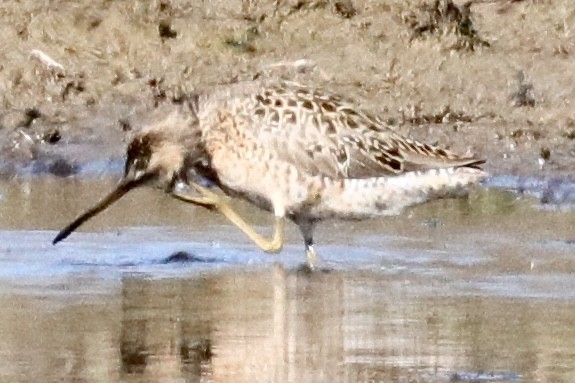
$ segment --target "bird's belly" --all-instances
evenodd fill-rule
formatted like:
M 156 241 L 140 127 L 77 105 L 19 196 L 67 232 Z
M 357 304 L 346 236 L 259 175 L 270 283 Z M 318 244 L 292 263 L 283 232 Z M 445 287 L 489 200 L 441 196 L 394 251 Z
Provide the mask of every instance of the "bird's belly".
M 284 215 L 290 217 L 295 217 L 313 215 L 313 211 L 314 207 L 320 199 L 318 199 L 317 187 L 311 187 L 305 184 L 293 182 L 289 182 L 288 179 L 269 173 L 258 173 L 257 176 L 246 178 L 240 176 L 231 178 L 220 175 L 220 187 L 227 195 L 240 198 L 251 203 L 259 208 L 272 212 L 277 215 Z
M 238 198 L 246 201 L 263 210 L 273 212 L 273 205 L 270 199 L 263 195 L 258 194 L 253 192 L 254 191 L 249 191 L 234 189 L 220 183 L 220 189 L 227 195 L 231 197 Z

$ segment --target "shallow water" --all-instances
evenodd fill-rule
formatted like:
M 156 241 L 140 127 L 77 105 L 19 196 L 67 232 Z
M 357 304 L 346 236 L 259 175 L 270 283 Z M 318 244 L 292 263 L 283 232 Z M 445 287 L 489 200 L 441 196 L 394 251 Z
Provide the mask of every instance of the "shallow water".
M 263 255 L 241 233 L 216 214 L 172 200 L 155 190 L 145 189 L 132 193 L 55 247 L 49 243 L 58 230 L 112 187 L 113 180 L 83 181 L 44 178 L 0 183 L 0 381 L 149 382 L 199 381 L 236 382 L 452 382 L 575 382 L 575 214 L 572 210 L 543 208 L 535 201 L 496 191 L 481 192 L 464 201 L 440 201 L 414 209 L 400 217 L 359 222 L 326 222 L 318 228 L 316 238 L 322 271 L 311 274 L 298 270 L 305 257 L 297 229 L 289 225 L 286 249 L 279 255 Z M 241 204 L 237 208 L 265 232 L 272 217 Z

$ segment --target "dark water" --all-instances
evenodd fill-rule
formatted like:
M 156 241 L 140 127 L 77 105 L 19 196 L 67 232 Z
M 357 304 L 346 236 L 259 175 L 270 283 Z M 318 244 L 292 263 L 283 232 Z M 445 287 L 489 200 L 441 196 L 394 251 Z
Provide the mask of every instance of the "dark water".
M 297 270 L 305 258 L 297 228 L 289 227 L 286 250 L 279 255 L 262 254 L 236 229 L 214 213 L 178 203 L 151 189 L 134 192 L 57 246 L 49 244 L 56 231 L 110 188 L 113 182 L 41 179 L 0 184 L 0 382 L 452 382 L 574 382 L 575 372 L 575 213 L 570 209 L 541 207 L 536 201 L 494 191 L 481 193 L 463 201 L 441 201 L 413 210 L 400 217 L 351 223 L 334 222 L 322 224 L 316 236 L 322 271 L 311 274 Z M 241 204 L 238 209 L 264 233 L 272 218 Z

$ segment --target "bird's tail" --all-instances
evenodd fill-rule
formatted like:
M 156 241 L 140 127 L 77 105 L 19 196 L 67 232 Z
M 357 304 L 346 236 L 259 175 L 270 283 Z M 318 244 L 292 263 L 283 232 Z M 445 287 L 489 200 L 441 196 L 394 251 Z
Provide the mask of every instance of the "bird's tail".
M 486 177 L 487 173 L 480 169 L 471 167 L 452 167 L 448 168 L 435 169 L 405 173 L 401 175 L 389 177 L 380 177 L 361 179 L 346 179 L 338 186 L 342 187 L 340 193 L 332 193 L 333 197 L 323 201 L 326 211 L 336 211 L 338 216 L 353 218 L 358 218 L 375 215 L 397 215 L 405 208 L 439 198 L 448 198 L 462 196 L 468 193 L 470 186 L 478 183 Z

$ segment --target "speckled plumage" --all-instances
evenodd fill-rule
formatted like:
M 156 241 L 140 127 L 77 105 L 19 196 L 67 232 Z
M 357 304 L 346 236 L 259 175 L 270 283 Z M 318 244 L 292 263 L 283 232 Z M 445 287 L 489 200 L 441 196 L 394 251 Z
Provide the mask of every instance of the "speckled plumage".
M 387 203 L 390 211 L 397 212 L 405 205 L 421 202 L 422 197 L 407 189 L 425 188 L 431 199 L 436 192 L 428 188 L 443 188 L 441 193 L 449 194 L 449 188 L 477 181 L 485 174 L 475 166 L 484 162 L 474 157 L 461 157 L 451 152 L 402 137 L 380 119 L 358 109 L 353 103 L 344 101 L 341 97 L 295 84 L 232 89 L 224 96 L 208 94 L 198 97 L 195 102 L 203 141 L 212 166 L 224 187 L 259 205 L 263 199 L 268 201 L 267 205 L 281 204 L 288 215 L 301 216 L 310 213 L 310 219 L 332 216 L 343 218 L 347 216 L 385 214 L 388 209 L 380 209 L 396 190 L 404 200 Z M 379 201 L 378 206 L 372 205 L 373 209 L 358 209 L 357 215 L 353 206 L 339 213 L 339 207 L 326 203 L 344 193 L 347 188 L 354 188 L 355 195 L 346 194 L 346 200 L 340 200 L 340 207 L 357 204 L 361 205 L 367 200 Z M 320 211 L 323 205 L 331 211 Z M 303 211 L 297 208 L 303 203 Z M 312 194 L 316 201 L 310 202 Z M 446 183 L 443 177 L 451 178 Z M 451 168 L 451 171 L 438 171 Z
M 245 199 L 259 207 L 273 212 L 278 220 L 287 217 L 299 226 L 304 237 L 309 260 L 313 258 L 312 237 L 313 228 L 318 221 L 329 218 L 364 218 L 376 215 L 399 214 L 403 208 L 435 198 L 457 194 L 486 176 L 478 167 L 483 161 L 474 157 L 461 157 L 451 152 L 403 137 L 378 118 L 364 111 L 337 95 L 291 83 L 260 84 L 255 82 L 224 87 L 189 96 L 179 108 L 167 107 L 157 111 L 155 121 L 138 132 L 129 146 L 124 179 L 138 180 L 145 176 L 160 183 L 163 188 L 174 194 L 174 184 L 181 180 L 196 186 L 196 175 L 209 179 L 227 194 Z M 179 198 L 198 204 L 218 208 L 222 202 L 206 190 L 196 188 L 203 196 L 202 203 L 192 197 Z M 266 251 L 280 251 L 281 243 L 266 247 L 263 239 L 256 240 L 239 216 L 235 222 L 229 214 L 224 213 Z M 85 218 L 80 217 L 61 233 L 55 242 L 63 238 L 92 215 Z

